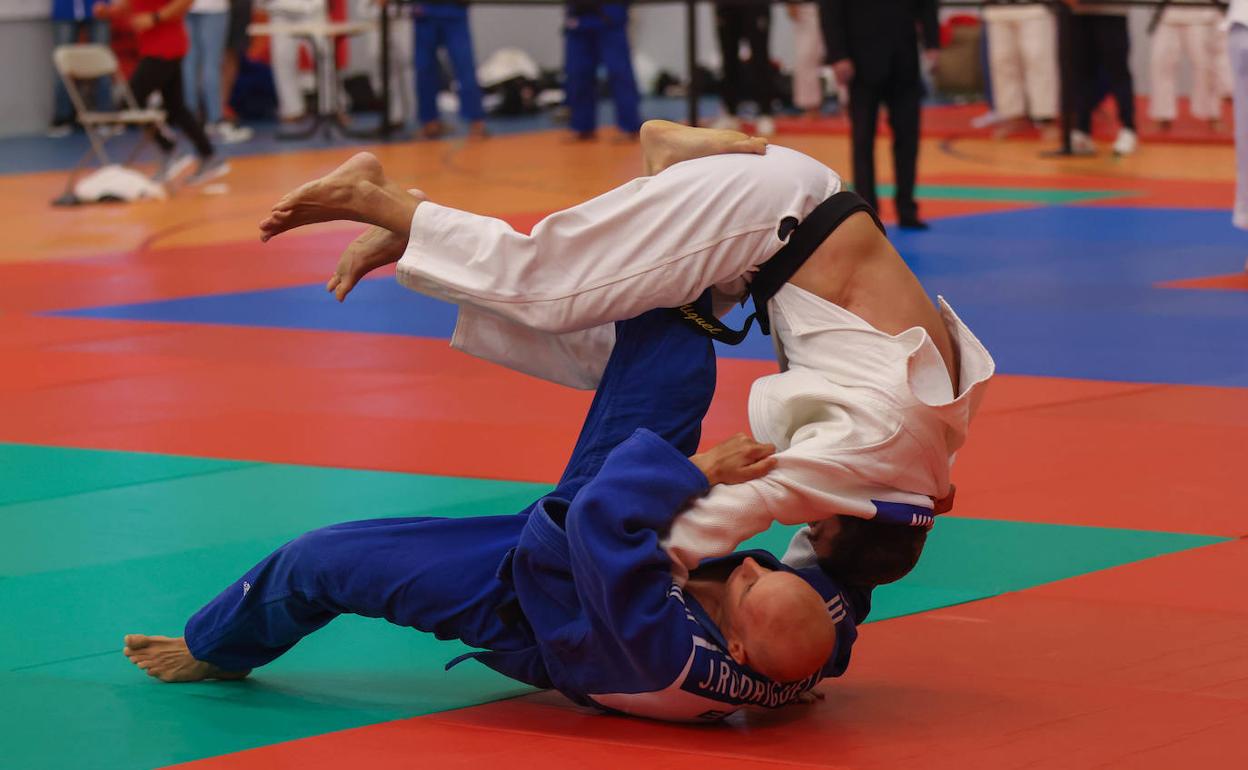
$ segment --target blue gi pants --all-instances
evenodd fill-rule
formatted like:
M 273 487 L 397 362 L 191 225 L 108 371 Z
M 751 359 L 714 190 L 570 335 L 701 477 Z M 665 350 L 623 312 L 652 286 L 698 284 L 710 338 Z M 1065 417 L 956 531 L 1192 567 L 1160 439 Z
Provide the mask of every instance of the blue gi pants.
M 626 11 L 622 9 L 622 20 L 593 18 L 593 14 L 583 14 L 570 18 L 565 31 L 565 96 L 570 112 L 570 128 L 577 133 L 591 133 L 597 128 L 597 73 L 600 65 L 605 66 L 615 110 L 616 123 L 620 130 L 629 133 L 639 132 L 641 122 L 639 107 L 640 98 L 631 60 Z
M 473 49 L 466 9 L 457 9 L 463 12 L 456 15 L 419 15 L 414 24 L 418 119 L 422 124 L 439 119 L 437 96 L 441 83 L 437 52 L 440 47 L 445 47 L 459 87 L 460 111 L 462 118 L 468 122 L 483 120 L 485 115 L 482 103 L 482 93 L 476 77 Z
M 379 618 L 484 649 L 520 653 L 533 647 L 535 640 L 528 622 L 496 611 L 517 601 L 505 563 L 528 519 L 532 505 L 517 515 L 448 519 L 429 517 L 381 519 L 339 524 L 305 533 L 264 559 L 189 619 L 184 635 L 193 657 L 234 672 L 258 667 L 280 656 L 305 636 L 343 613 Z M 688 455 L 697 449 L 701 424 L 715 388 L 715 359 L 711 341 L 668 310 L 656 310 L 617 325 L 617 341 L 567 467 L 554 493 L 568 500 L 597 473 L 608 452 L 640 427 L 649 428 Z M 544 669 L 534 652 L 528 683 L 546 687 Z

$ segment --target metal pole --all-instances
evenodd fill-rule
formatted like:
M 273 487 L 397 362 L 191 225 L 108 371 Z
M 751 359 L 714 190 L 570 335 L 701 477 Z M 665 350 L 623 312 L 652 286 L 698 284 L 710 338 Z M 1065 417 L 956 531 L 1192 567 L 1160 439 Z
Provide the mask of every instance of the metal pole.
M 686 0 L 687 64 L 688 81 L 687 94 L 687 101 L 688 123 L 692 126 L 698 125 L 698 103 L 699 95 L 697 87 L 697 9 L 696 0 Z
M 392 96 L 391 92 L 390 51 L 390 18 L 391 2 L 383 2 L 380 9 L 380 54 L 381 60 L 379 70 L 381 74 L 381 110 L 379 134 L 383 140 L 388 140 L 391 136 L 393 128 L 389 117 Z
M 1071 136 L 1074 126 L 1076 76 L 1074 72 L 1072 55 L 1073 13 L 1072 9 L 1064 3 L 1056 4 L 1058 16 L 1058 55 L 1061 63 L 1059 73 L 1062 113 L 1060 123 L 1060 128 L 1062 135 L 1060 155 L 1073 155 L 1073 150 Z

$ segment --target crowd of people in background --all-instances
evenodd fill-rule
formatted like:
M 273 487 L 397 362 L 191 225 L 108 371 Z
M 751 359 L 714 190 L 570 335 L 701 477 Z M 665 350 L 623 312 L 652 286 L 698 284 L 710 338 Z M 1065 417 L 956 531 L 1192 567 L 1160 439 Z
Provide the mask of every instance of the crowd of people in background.
M 751 104 L 750 130 L 759 136 L 774 134 L 776 109 L 784 105 L 811 119 L 820 117 L 829 94 L 850 119 L 855 187 L 875 205 L 875 135 L 880 109 L 884 107 L 891 127 L 897 219 L 903 227 L 924 228 L 914 196 L 922 103 L 931 73 L 939 67 L 941 39 L 937 0 L 796 0 L 780 3 L 793 26 L 791 88 L 782 98 L 782 80 L 772 60 L 772 5 L 716 0 L 715 17 L 721 72 L 716 89 L 723 106 L 714 126 L 740 128 Z M 216 146 L 248 141 L 253 131 L 235 121 L 229 99 L 252 42 L 247 29 L 262 13 L 275 24 L 325 20 L 330 11 L 376 20 L 385 0 L 53 0 L 54 43 L 92 42 L 134 47 L 138 57 L 129 78 L 140 103 L 158 92 L 169 123 L 189 140 L 200 163 L 193 178 L 202 182 L 229 169 Z M 1159 132 L 1170 131 L 1178 116 L 1179 68 L 1190 68 L 1189 111 L 1211 131 L 1223 131 L 1222 103 L 1236 91 L 1235 128 L 1242 169 L 1248 145 L 1248 0 L 1230 0 L 1227 10 L 1201 0 L 1173 0 L 1158 7 L 1150 23 L 1149 116 Z M 421 136 L 434 139 L 448 133 L 437 98 L 445 86 L 440 55 L 450 64 L 460 117 L 469 137 L 486 137 L 485 112 L 466 2 L 405 2 L 392 18 L 389 121 L 404 124 L 414 112 Z M 1062 106 L 1057 14 L 1053 4 L 1034 0 L 986 0 L 981 15 L 988 98 L 998 135 L 1034 126 L 1054 138 Z M 619 135 L 633 138 L 641 126 L 640 90 L 630 47 L 628 2 L 570 0 L 565 5 L 563 90 L 572 138 L 586 140 L 597 137 L 599 74 L 604 68 Z M 1074 117 L 1069 143 L 1075 153 L 1094 153 L 1092 125 L 1100 105 L 1112 96 L 1118 129 L 1111 149 L 1124 156 L 1137 150 L 1136 95 L 1129 59 L 1131 44 L 1127 6 L 1090 0 L 1062 0 L 1069 9 L 1069 108 Z M 267 39 L 278 120 L 289 125 L 305 120 L 310 109 L 300 68 L 300 48 L 313 43 L 275 30 Z M 59 83 L 50 135 L 66 135 L 74 124 L 73 106 Z M 189 160 L 176 155 L 171 137 L 156 138 L 165 154 L 158 176 L 166 179 Z M 1248 229 L 1248 194 L 1242 173 L 1235 223 Z M 109 102 L 108 84 L 100 82 L 90 96 L 99 106 Z M 376 62 L 376 35 L 360 40 Z M 339 88 L 340 83 L 318 82 L 317 92 Z

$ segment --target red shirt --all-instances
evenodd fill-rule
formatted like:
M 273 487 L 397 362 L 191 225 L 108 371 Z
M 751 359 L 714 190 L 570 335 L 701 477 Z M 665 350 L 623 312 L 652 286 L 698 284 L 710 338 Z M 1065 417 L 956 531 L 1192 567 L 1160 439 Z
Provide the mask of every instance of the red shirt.
M 189 40 L 186 29 L 184 15 L 159 22 L 150 29 L 137 35 L 139 56 L 166 59 L 181 59 L 187 54 L 189 47 Z M 155 13 L 168 4 L 169 0 L 130 0 L 130 8 L 133 16 Z

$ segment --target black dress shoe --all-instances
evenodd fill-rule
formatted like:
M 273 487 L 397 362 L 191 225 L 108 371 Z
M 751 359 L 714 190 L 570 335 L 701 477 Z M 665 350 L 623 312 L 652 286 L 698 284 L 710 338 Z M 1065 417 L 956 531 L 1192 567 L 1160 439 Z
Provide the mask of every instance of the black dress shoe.
M 901 218 L 898 223 L 899 229 L 915 231 L 925 231 L 930 229 L 930 225 L 916 216 L 914 217 Z

